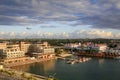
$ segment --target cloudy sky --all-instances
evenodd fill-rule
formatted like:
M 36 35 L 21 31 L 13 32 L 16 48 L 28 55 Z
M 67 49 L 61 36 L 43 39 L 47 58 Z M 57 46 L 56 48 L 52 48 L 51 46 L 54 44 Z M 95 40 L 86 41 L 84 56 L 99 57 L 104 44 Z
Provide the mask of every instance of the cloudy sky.
M 120 38 L 120 0 L 0 0 L 0 39 L 7 38 Z

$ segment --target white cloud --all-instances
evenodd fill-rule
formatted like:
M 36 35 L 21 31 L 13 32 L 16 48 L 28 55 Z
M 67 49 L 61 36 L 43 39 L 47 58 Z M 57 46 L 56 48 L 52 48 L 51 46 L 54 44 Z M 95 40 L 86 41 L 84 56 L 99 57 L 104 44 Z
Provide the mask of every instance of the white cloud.
M 113 36 L 112 32 L 106 32 L 103 30 L 99 30 L 95 29 L 90 31 L 88 33 L 86 33 L 92 37 L 93 35 L 93 37 L 97 37 L 100 38 L 98 37 L 103 38 L 112 38 Z
M 14 37 L 15 35 L 15 33 L 13 32 L 9 32 L 11 33 L 8 33 L 10 37 Z
M 115 34 L 115 38 L 119 39 L 120 37 L 120 33 L 116 33 L 118 34 Z
M 97 29 L 94 29 L 90 30 L 80 30 L 74 31 L 69 33 L 69 32 L 56 33 L 48 32 L 43 33 L 39 31 L 37 32 L 31 33 L 23 32 L 19 33 L 11 32 L 6 32 L 0 31 L 0 38 L 57 38 L 55 39 L 60 38 L 60 39 L 65 38 L 118 38 L 116 39 L 120 38 L 120 33 L 117 34 L 116 32 L 116 34 L 110 31 L 106 31 Z

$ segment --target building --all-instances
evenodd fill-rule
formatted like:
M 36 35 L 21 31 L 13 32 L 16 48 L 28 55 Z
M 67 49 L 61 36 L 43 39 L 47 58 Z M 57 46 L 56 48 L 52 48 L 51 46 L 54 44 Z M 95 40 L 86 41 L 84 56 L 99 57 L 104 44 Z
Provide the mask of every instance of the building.
M 5 49 L 7 45 L 6 43 L 0 43 L 0 49 Z
M 2 49 L 0 49 L 0 62 L 6 63 L 6 64 L 10 63 L 21 62 L 26 59 L 24 51 L 20 50 L 20 48 L 18 44 L 13 44 L 11 45 L 7 45 L 6 48 Z
M 38 53 L 36 54 L 38 55 L 34 54 L 40 58 L 37 59 L 49 59 L 54 57 L 54 48 L 53 48 L 47 44 L 49 43 L 47 42 L 40 43 L 36 43 L 32 44 L 32 43 L 21 42 L 18 44 L 11 44 L 7 43 L 9 44 L 4 43 L 0 43 L 0 62 L 2 62 L 6 64 L 12 63 L 21 62 L 29 60 L 28 56 L 27 58 L 25 54 L 25 53 L 29 53 L 29 52 L 33 54 L 36 53 Z M 38 54 L 39 52 L 40 54 L 41 55 Z
M 54 53 L 55 51 L 56 50 L 52 47 L 48 45 L 48 42 L 45 42 L 41 43 L 37 43 L 29 45 L 29 47 L 28 52 L 29 50 L 30 49 L 30 51 L 34 52 L 32 53 L 36 52 L 44 54 Z M 26 44 L 25 45 L 26 47 Z M 32 48 L 30 48 L 30 47 L 31 47 Z
M 0 70 L 3 69 L 3 66 L 4 65 L 0 64 Z
M 9 59 L 13 58 L 24 57 L 25 55 L 24 51 L 22 51 L 18 48 L 8 48 L 4 49 L 0 49 L 0 54 L 2 57 L 2 59 Z
M 31 43 L 20 42 L 20 50 L 24 51 L 26 53 L 30 52 L 31 51 L 35 52 L 36 51 L 37 52 L 38 50 L 43 51 L 43 53 L 46 53 L 44 51 L 46 51 L 47 49 L 49 49 L 48 51 L 52 50 L 51 49 L 50 46 L 48 46 L 48 42 L 43 42 L 43 43 L 34 43 L 34 44 L 31 44 Z M 54 50 L 53 51 L 52 53 L 54 53 Z M 54 48 L 53 48 L 54 49 Z
M 74 48 L 81 47 L 81 43 L 67 43 L 69 44 L 65 44 L 64 47 L 64 48 L 69 49 Z
M 102 52 L 105 52 L 107 48 L 107 45 L 105 44 L 98 44 L 98 50 Z
M 20 42 L 20 50 L 24 51 L 24 53 L 27 53 L 29 49 L 29 47 L 32 45 L 30 43 Z
M 43 51 L 44 54 L 48 54 L 56 52 L 55 51 L 55 49 L 51 47 L 49 48 L 44 48 Z

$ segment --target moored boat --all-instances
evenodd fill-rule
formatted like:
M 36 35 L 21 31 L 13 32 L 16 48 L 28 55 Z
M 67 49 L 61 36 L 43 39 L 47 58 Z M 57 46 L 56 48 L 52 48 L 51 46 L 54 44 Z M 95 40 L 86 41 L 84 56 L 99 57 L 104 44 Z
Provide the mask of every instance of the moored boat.
M 113 59 L 120 59 L 120 56 L 116 57 Z

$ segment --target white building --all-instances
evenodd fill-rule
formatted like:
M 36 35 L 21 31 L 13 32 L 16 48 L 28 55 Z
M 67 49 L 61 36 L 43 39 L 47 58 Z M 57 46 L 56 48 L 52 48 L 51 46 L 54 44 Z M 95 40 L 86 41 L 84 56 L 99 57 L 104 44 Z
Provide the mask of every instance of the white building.
M 107 47 L 108 46 L 99 46 L 99 50 L 103 52 L 105 52 Z
M 69 48 L 67 49 L 72 48 L 76 48 L 81 46 L 81 43 L 67 43 L 69 44 L 65 44 L 64 47 L 65 48 Z

